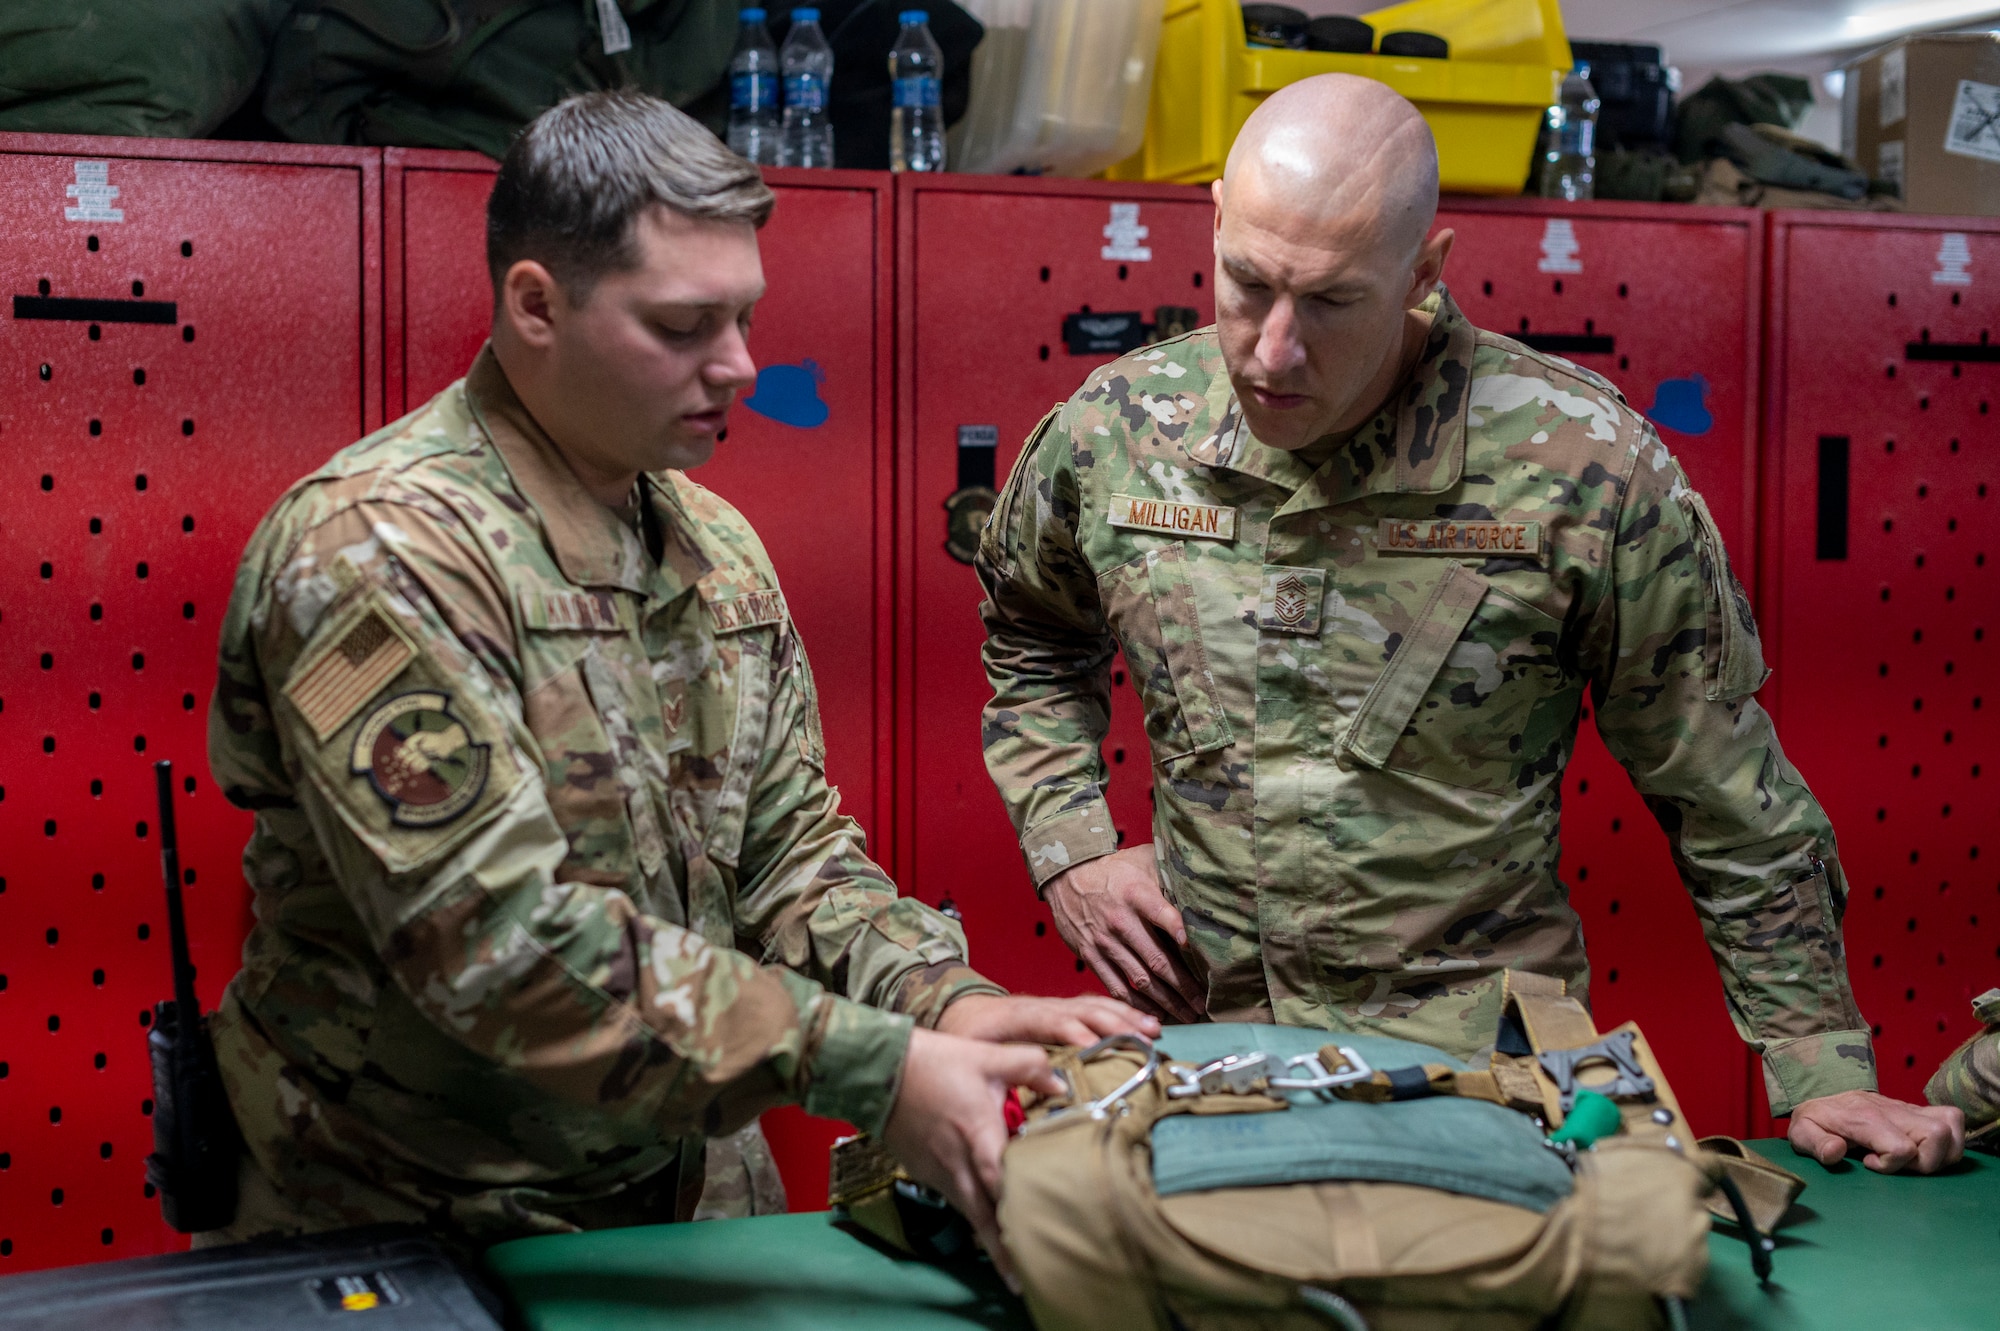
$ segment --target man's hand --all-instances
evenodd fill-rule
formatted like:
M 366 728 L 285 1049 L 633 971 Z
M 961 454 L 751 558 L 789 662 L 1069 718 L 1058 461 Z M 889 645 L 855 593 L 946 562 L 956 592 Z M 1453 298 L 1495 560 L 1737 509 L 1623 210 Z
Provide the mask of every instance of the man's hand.
M 1206 1007 L 1205 993 L 1177 953 L 1163 946 L 1155 928 L 1185 947 L 1187 935 L 1178 911 L 1163 897 L 1153 847 L 1148 844 L 1129 848 L 1073 866 L 1048 881 L 1044 893 L 1062 938 L 1091 968 L 1113 997 L 1182 1023 L 1198 1021 Z
M 1866 1168 L 1885 1174 L 1911 1169 L 1920 1174 L 1931 1174 L 1961 1159 L 1964 1141 L 1964 1114 L 1956 1107 L 1916 1106 L 1871 1091 L 1853 1090 L 1807 1101 L 1797 1106 L 1791 1118 L 1789 1140 L 1794 1150 L 1829 1166 L 1852 1153 L 1859 1153 Z
M 1009 1089 L 1023 1085 L 1050 1096 L 1066 1090 L 1042 1050 L 1030 1045 L 998 1045 L 917 1028 L 912 1031 L 899 1090 L 882 1141 L 915 1180 L 940 1192 L 968 1219 L 1009 1286 L 1019 1291 L 999 1237 L 996 1209 L 1002 1178 L 1001 1156 L 1008 1139 L 1003 1107 Z
M 951 1003 L 935 1025 L 938 1031 L 965 1038 L 996 1042 L 1016 1041 L 1043 1044 L 1064 1044 L 1086 1047 L 1106 1036 L 1133 1032 L 1151 1038 L 1160 1034 L 1159 1020 L 1119 1001 L 1095 995 L 1062 999 L 1050 997 L 972 994 Z

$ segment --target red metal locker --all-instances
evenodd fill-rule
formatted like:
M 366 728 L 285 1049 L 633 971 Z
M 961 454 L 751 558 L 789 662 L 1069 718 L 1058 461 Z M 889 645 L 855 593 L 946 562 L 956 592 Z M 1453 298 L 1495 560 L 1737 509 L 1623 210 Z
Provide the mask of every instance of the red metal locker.
M 1028 882 L 1012 828 L 985 771 L 979 741 L 979 713 L 991 692 L 980 664 L 979 590 L 972 568 L 947 551 L 950 497 L 981 477 L 961 471 L 960 461 L 1003 483 L 1029 430 L 1108 356 L 1065 353 L 1064 317 L 1082 311 L 1137 311 L 1149 322 L 1161 305 L 1196 309 L 1196 326 L 1212 321 L 1212 208 L 1206 191 L 1191 187 L 946 177 L 899 177 L 900 480 L 899 657 L 898 865 L 903 889 L 935 905 L 949 898 L 963 914 L 975 966 L 999 981 L 1024 991 L 1063 994 L 1099 988 L 1059 938 Z M 1150 750 L 1121 665 L 1114 675 L 1113 731 L 1104 748 L 1112 777 L 1107 792 L 1120 840 L 1150 840 Z M 997 458 L 978 456 L 987 431 L 997 432 Z
M 886 860 L 893 844 L 886 832 L 891 690 L 888 568 L 890 563 L 892 224 L 887 173 L 771 171 L 779 205 L 759 238 L 769 291 L 757 313 L 751 349 L 761 369 L 758 390 L 732 412 L 728 438 L 695 477 L 742 508 L 771 553 L 812 658 L 827 740 L 829 774 L 842 791 L 844 808 L 870 830 L 873 853 Z M 391 409 L 412 410 L 461 375 L 487 336 L 493 305 L 485 258 L 484 210 L 496 165 L 479 154 L 389 148 L 386 152 L 388 356 Z M 774 1112 L 765 1123 L 795 1210 L 824 1208 L 828 1147 L 839 1126 L 789 1109 Z
M 2000 980 L 2000 909 L 1993 765 L 2000 673 L 1989 634 L 2000 630 L 2000 588 L 1992 571 L 2000 481 L 1994 408 L 2000 401 L 2000 221 L 1794 213 L 1775 217 L 1771 237 L 1769 472 L 1765 483 L 1766 613 L 1776 624 L 1775 687 L 1790 721 L 1787 748 L 1833 818 L 1850 883 L 1848 961 L 1863 1012 L 1873 1024 L 1883 1090 L 1912 1099 L 1941 1059 L 1973 1029 L 1966 1000 Z
M 1762 221 L 1756 210 L 1611 203 L 1576 205 L 1447 199 L 1438 222 L 1458 233 L 1446 274 L 1454 297 L 1475 324 L 1554 351 L 1608 378 L 1648 417 L 1714 511 L 1741 580 L 1756 591 L 1754 521 L 1762 271 Z M 1752 1105 L 1764 1107 L 1761 1079 L 1730 1022 L 1713 960 L 1657 824 L 1598 736 L 1587 709 L 1564 786 L 1562 876 L 1583 919 L 1592 963 L 1591 1003 L 1602 1027 L 1633 1018 L 1642 1023 L 1698 1132 L 1743 1134 Z
M 256 520 L 287 484 L 380 422 L 379 154 L 368 150 L 0 134 L 0 286 L 13 301 L 0 335 L 0 561 L 0 950 L 0 1273 L 181 1248 L 143 1183 L 152 1095 L 143 1037 L 151 1003 L 171 993 L 150 763 L 175 760 L 188 913 L 202 1001 L 212 1007 L 236 966 L 250 912 L 238 865 L 250 819 L 226 805 L 208 775 L 204 738 L 218 632 L 239 554 Z

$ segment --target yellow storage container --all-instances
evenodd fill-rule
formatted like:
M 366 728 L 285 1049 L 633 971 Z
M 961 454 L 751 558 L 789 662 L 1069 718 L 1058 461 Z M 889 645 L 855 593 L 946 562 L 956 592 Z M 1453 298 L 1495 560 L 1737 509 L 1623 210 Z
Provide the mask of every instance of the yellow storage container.
M 1285 85 L 1328 71 L 1350 73 L 1381 80 L 1416 104 L 1432 128 L 1439 148 L 1441 185 L 1445 191 L 1517 195 L 1525 184 L 1544 110 L 1556 99 L 1571 56 L 1557 0 L 1414 0 L 1362 15 L 1381 34 L 1415 29 L 1445 37 L 1452 48 L 1447 60 L 1254 48 L 1247 45 L 1239 0 L 1168 0 L 1156 64 L 1146 135 L 1141 151 L 1106 171 L 1111 179 L 1204 183 L 1219 176 L 1235 134 L 1260 101 Z

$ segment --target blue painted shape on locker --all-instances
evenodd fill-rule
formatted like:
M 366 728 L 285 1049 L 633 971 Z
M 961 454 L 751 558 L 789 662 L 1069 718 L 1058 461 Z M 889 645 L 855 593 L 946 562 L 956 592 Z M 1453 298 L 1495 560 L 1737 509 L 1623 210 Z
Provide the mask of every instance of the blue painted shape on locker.
M 1698 435 L 1707 433 L 1713 426 L 1713 418 L 1706 405 L 1707 381 L 1702 375 L 1698 374 L 1685 378 L 1663 380 L 1657 385 L 1654 403 L 1646 414 L 1656 424 L 1681 434 Z
M 824 376 L 817 362 L 809 359 L 798 365 L 777 364 L 765 366 L 759 372 L 754 393 L 743 402 L 747 408 L 775 421 L 800 428 L 816 428 L 828 420 L 829 408 L 818 392 Z

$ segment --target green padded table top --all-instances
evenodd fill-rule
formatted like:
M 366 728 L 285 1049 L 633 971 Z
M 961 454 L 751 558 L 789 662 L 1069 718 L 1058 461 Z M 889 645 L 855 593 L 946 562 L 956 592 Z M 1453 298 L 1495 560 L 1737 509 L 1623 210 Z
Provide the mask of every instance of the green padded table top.
M 967 1326 L 1028 1331 L 1026 1314 L 985 1267 L 950 1271 L 890 1255 L 830 1224 L 825 1214 L 803 1214 L 529 1239 L 496 1246 L 487 1259 L 535 1331 L 716 1331 L 870 1327 L 893 1331 L 960 1331 Z M 1910 1328 L 1989 1328 L 2000 1325 L 2000 1161 L 1973 1156 L 1949 1175 L 1930 1178 L 1873 1175 L 1854 1162 L 1826 1170 L 1777 1142 L 1757 1142 L 1756 1149 L 1808 1179 L 1797 1217 L 1780 1238 L 1773 1286 L 1760 1290 L 1740 1239 L 1712 1233 L 1710 1276 L 1689 1320 L 1695 1328 L 1757 1328 L 1762 1331 Z

